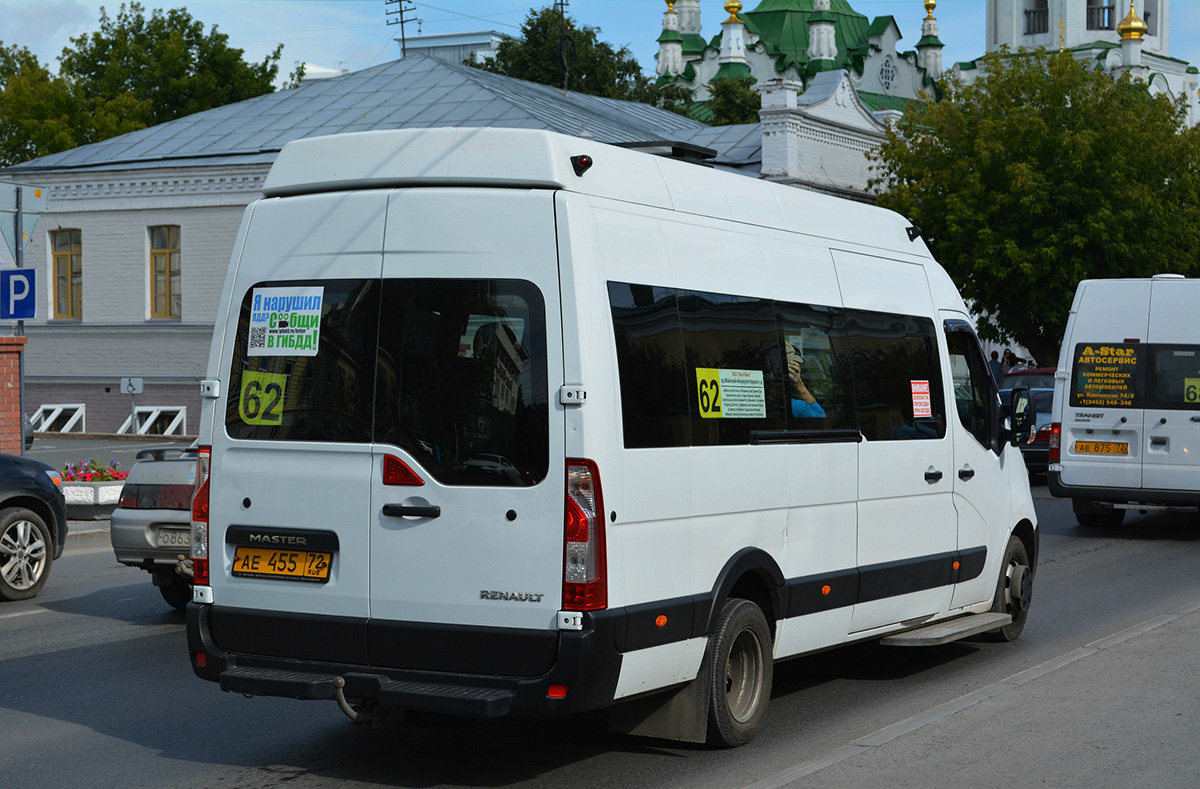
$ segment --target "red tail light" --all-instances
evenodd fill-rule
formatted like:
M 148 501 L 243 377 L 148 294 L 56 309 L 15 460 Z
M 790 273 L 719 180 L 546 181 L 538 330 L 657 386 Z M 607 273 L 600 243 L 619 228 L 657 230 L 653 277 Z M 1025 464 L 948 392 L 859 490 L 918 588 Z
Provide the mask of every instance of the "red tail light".
M 197 469 L 195 493 L 192 500 L 192 537 L 191 556 L 193 564 L 194 585 L 209 585 L 209 482 L 211 458 L 211 446 L 200 446 L 197 453 Z
M 1049 431 L 1049 444 L 1048 461 L 1051 463 L 1057 463 L 1061 461 L 1061 423 L 1051 423 Z
M 564 543 L 563 609 L 577 611 L 602 609 L 607 607 L 607 584 L 604 515 L 599 474 L 595 463 L 589 460 L 567 459 L 567 486 Z

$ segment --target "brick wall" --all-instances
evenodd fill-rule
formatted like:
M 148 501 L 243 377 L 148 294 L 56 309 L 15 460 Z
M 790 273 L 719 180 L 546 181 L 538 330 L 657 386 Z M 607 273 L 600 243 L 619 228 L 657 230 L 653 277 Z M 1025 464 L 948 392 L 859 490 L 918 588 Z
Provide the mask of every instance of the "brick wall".
M 23 337 L 0 337 L 0 452 L 17 455 L 22 454 L 23 444 L 23 423 L 20 404 L 20 361 L 27 339 Z

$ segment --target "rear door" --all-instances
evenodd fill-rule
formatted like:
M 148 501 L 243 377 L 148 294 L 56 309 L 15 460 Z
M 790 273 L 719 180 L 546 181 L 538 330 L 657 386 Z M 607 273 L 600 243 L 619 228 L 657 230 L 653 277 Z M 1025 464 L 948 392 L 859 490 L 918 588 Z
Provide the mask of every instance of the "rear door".
M 369 656 L 373 665 L 534 675 L 548 668 L 561 599 L 565 489 L 564 416 L 556 394 L 563 381 L 558 263 L 552 191 L 417 189 L 393 191 L 389 199 L 381 301 L 379 380 L 370 480 L 369 515 L 371 539 Z M 503 660 L 497 655 L 470 655 L 471 633 L 540 630 L 549 648 L 526 653 L 530 660 Z M 395 475 L 400 463 L 413 474 Z
M 210 551 L 215 602 L 223 606 L 298 615 L 312 627 L 303 634 L 291 624 L 270 632 L 262 629 L 270 614 L 240 629 L 230 628 L 223 647 L 253 652 L 289 649 L 292 656 L 360 662 L 365 658 L 365 621 L 368 614 L 368 523 L 370 516 L 371 426 L 386 191 L 290 197 L 260 201 L 254 209 L 233 287 L 232 315 L 223 344 L 228 386 L 213 434 Z
M 1070 378 L 1065 383 L 1066 402 L 1062 408 L 1061 481 L 1069 485 L 1132 488 L 1142 488 L 1144 377 L 1150 296 L 1150 281 L 1087 281 L 1077 299 L 1068 345 L 1059 352 L 1070 357 Z
M 1145 370 L 1145 437 L 1142 476 L 1143 487 L 1147 489 L 1200 490 L 1200 332 L 1196 314 L 1200 306 L 1200 280 L 1156 279 L 1152 284 L 1149 318 L 1149 356 Z

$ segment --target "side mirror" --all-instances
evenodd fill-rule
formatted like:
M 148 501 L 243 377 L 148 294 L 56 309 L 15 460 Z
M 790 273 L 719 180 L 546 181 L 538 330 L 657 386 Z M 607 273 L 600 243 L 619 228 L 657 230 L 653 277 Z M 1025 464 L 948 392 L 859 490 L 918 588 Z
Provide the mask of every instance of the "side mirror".
M 1011 429 L 1010 443 L 1015 446 L 1027 443 L 1035 426 L 1036 414 L 1033 409 L 1032 395 L 1029 389 L 1024 387 L 1019 387 L 1012 390 L 1009 410 Z

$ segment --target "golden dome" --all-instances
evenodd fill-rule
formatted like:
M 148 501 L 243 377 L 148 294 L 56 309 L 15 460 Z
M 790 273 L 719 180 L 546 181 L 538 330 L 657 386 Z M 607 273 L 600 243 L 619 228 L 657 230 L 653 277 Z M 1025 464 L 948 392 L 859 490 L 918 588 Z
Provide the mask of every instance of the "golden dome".
M 1138 17 L 1134 9 L 1134 0 L 1130 0 L 1130 8 L 1129 13 L 1117 26 L 1117 30 L 1122 40 L 1142 40 L 1148 33 L 1148 27 L 1145 22 Z
M 666 4 L 668 5 L 668 13 L 674 13 L 674 9 L 673 7 L 676 1 L 677 0 L 666 0 Z
M 725 10 L 730 13 L 729 19 L 725 20 L 725 23 L 733 22 L 737 23 L 741 23 L 741 21 L 737 16 L 738 12 L 742 11 L 743 5 L 739 0 L 727 0 L 724 5 Z
M 936 8 L 937 4 L 937 0 L 924 0 L 923 5 L 927 12 L 927 18 L 933 18 L 933 12 Z

